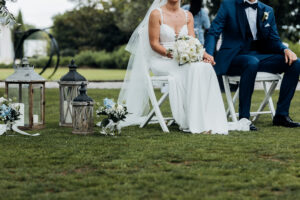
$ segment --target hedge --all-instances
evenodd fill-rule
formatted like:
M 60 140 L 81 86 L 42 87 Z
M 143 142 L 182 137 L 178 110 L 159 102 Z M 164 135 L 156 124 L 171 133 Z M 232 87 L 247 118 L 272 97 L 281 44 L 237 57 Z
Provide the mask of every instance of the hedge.
M 72 59 L 74 59 L 75 60 L 77 65 L 82 67 L 86 67 L 106 69 L 126 69 L 128 61 L 129 61 L 129 54 L 125 49 L 125 45 L 118 48 L 114 51 L 113 52 L 99 51 L 83 51 L 73 57 L 66 56 L 64 57 L 60 57 L 60 66 L 64 66 L 62 67 L 68 66 Z M 45 56 L 47 57 L 30 58 L 29 61 L 30 64 L 35 66 L 35 68 L 41 68 L 45 66 L 47 64 L 49 57 Z M 13 65 L 0 64 L 0 68 L 11 68 L 12 66 Z M 52 60 L 51 65 L 52 67 L 55 66 L 57 58 L 56 59 L 56 55 Z

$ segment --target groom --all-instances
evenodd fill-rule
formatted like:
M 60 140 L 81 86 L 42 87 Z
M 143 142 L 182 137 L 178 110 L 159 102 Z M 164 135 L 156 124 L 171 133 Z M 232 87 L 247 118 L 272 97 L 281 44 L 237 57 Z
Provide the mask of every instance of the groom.
M 251 99 L 254 87 L 255 80 L 257 72 L 284 73 L 284 77 L 281 86 L 279 99 L 277 105 L 276 115 L 273 119 L 273 125 L 277 126 L 292 127 L 300 127 L 300 123 L 293 122 L 289 116 L 289 107 L 299 80 L 300 66 L 300 59 L 297 58 L 296 54 L 283 45 L 278 34 L 273 9 L 257 0 L 223 0 L 216 17 L 213 21 L 205 42 L 205 46 L 207 53 L 211 55 L 203 59 L 214 64 L 217 75 L 241 75 L 240 86 L 240 102 L 239 109 L 240 119 L 245 118 L 249 119 L 250 113 Z M 221 33 L 223 37 L 223 42 L 220 49 L 215 58 L 213 57 L 216 43 Z M 251 123 L 250 130 L 257 130 L 255 126 Z

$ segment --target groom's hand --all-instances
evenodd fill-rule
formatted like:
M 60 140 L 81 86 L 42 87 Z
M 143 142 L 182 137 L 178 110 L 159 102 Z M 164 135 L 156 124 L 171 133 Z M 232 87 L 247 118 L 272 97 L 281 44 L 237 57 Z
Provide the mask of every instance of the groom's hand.
M 286 49 L 284 50 L 285 56 L 285 61 L 290 67 L 293 63 L 294 62 L 297 60 L 297 55 L 292 51 L 288 49 Z
M 203 61 L 211 64 L 214 65 L 216 64 L 214 60 L 214 57 L 205 52 L 204 51 L 203 60 Z

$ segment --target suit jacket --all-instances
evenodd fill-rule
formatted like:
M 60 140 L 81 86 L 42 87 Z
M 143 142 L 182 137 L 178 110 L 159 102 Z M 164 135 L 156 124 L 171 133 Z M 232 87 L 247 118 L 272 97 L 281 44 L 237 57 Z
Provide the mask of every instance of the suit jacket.
M 245 47 L 247 42 L 246 33 L 247 18 L 244 6 L 243 7 L 244 0 L 223 0 L 216 17 L 213 21 L 205 41 L 205 47 L 208 54 L 214 55 L 215 47 L 221 33 L 222 33 L 222 44 L 220 49 L 217 53 L 215 59 L 216 63 L 215 68 L 217 74 L 222 75 L 226 74 L 234 57 L 238 55 Z M 257 23 L 258 27 L 258 37 L 261 44 L 261 52 L 272 54 L 282 54 L 287 47 L 283 45 L 278 34 L 273 9 L 259 1 L 258 4 Z M 268 18 L 263 17 L 268 13 Z

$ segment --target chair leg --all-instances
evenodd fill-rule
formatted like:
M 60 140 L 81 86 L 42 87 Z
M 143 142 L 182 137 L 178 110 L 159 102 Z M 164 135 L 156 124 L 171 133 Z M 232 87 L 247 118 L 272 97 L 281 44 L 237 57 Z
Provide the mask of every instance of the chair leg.
M 238 121 L 237 118 L 234 106 L 233 101 L 231 94 L 229 82 L 229 78 L 227 76 L 223 76 L 224 88 L 225 92 L 228 105 L 232 120 L 234 121 L 232 122 L 236 122 Z
M 275 111 L 274 104 L 272 99 L 272 95 L 269 99 L 268 103 L 270 111 L 271 111 L 271 114 L 272 120 L 275 115 Z M 269 83 L 265 83 L 264 81 L 264 87 L 266 95 L 268 90 L 269 92 L 270 88 L 270 84 Z M 275 81 L 276 83 L 274 91 L 275 91 L 276 87 L 277 87 L 278 83 L 279 82 Z
M 267 89 L 267 86 L 266 88 L 264 84 L 265 94 L 266 92 L 265 97 L 262 103 L 261 103 L 257 112 L 257 115 L 253 117 L 252 121 L 256 121 L 258 118 L 260 114 L 258 113 L 262 112 L 262 111 L 269 102 L 270 105 L 270 100 L 272 96 L 272 95 L 274 92 L 278 83 L 278 81 L 272 81 L 272 83 L 269 89 Z M 274 109 L 273 101 L 271 101 L 273 106 Z M 273 116 L 272 109 L 271 111 L 271 112 Z M 273 109 L 274 113 L 275 115 L 275 112 Z
M 239 98 L 239 87 L 238 87 L 234 95 L 233 100 L 233 105 L 235 106 L 237 101 Z M 228 106 L 226 113 L 227 114 L 227 118 L 230 114 L 230 111 Z
M 164 132 L 169 132 L 169 131 L 165 122 L 162 114 L 160 110 L 160 106 L 164 101 L 167 98 L 168 94 L 169 93 L 165 93 L 160 99 L 159 102 L 157 102 L 155 94 L 151 83 L 150 83 L 151 85 L 148 91 L 149 93 L 150 100 L 152 104 L 153 108 L 151 112 L 149 114 L 146 119 L 140 126 L 142 128 L 146 126 L 155 114 L 161 127 Z
M 155 109 L 153 108 L 147 116 L 143 123 L 140 125 L 140 128 L 143 128 L 151 121 L 155 114 Z M 160 107 L 161 105 L 166 99 L 168 97 L 169 93 L 167 92 L 166 94 L 165 92 L 158 102 L 158 106 Z

